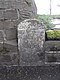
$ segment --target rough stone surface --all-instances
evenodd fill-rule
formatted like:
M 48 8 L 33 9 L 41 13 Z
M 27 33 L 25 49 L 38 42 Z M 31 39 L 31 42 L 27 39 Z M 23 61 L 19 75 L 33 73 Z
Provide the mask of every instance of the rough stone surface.
M 3 34 L 3 30 L 0 30 L 0 42 L 3 42 L 4 36 Z
M 1 50 L 0 55 L 0 65 L 6 65 L 4 66 L 13 65 L 18 65 L 18 57 L 17 52 L 12 52 L 6 51 L 6 53 L 3 53 Z
M 4 22 L 0 21 L 0 30 L 3 30 L 4 26 L 3 28 L 4 25 Z
M 7 40 L 11 40 L 16 39 L 16 28 L 13 28 L 5 30 L 6 38 Z
M 54 49 L 59 51 L 60 49 L 60 41 L 45 41 L 45 50 L 50 51 L 50 50 L 53 51 Z
M 11 20 L 17 20 L 18 18 L 17 10 L 15 9 L 8 9 L 3 12 L 4 19 Z
M 60 41 L 45 41 L 44 47 L 45 49 L 45 62 L 49 64 L 60 64 Z
M 18 55 L 17 48 L 17 30 L 18 24 L 22 21 L 26 19 L 33 18 L 36 16 L 37 11 L 36 6 L 34 0 L 0 0 L 0 53 L 2 54 L 3 53 L 7 53 L 8 50 L 9 54 L 13 53 L 14 52 L 15 53 L 16 51 Z M 3 62 L 4 65 L 8 64 L 11 65 L 11 59 L 14 61 L 8 54 L 6 55 L 1 55 L 0 58 L 1 62 L 0 60 L 1 65 Z M 15 64 L 17 61 L 12 64 L 16 65 Z M 8 60 L 9 57 L 10 63 Z
M 4 50 L 3 49 L 3 42 L 0 42 L 0 51 Z
M 34 67 L 36 66 L 32 67 L 31 66 L 27 67 L 15 66 L 0 66 L 0 80 L 60 80 L 60 65 L 50 66 L 52 65 L 48 66 L 40 66 Z
M 46 54 L 46 58 L 45 59 L 47 63 L 54 64 L 59 64 L 60 62 L 60 52 L 59 54 L 55 53 L 57 54 L 51 53 L 53 54 Z
M 34 0 L 29 0 L 31 1 L 27 0 L 1 0 L 0 3 L 0 10 L 1 8 L 0 15 L 1 15 L 0 18 L 3 18 L 3 16 L 4 14 L 4 18 L 10 19 L 11 18 L 12 19 L 16 19 L 18 15 L 18 19 L 19 17 L 21 21 L 28 18 L 34 18 L 37 12 L 37 10 Z M 15 11 L 16 12 L 17 9 L 17 15 L 16 15 Z M 12 11 L 11 9 L 16 9 Z M 2 11 L 5 10 L 4 12 Z M 13 14 L 14 12 L 14 16 Z M 7 10 L 8 9 L 10 10 Z M 3 13 L 3 14 L 2 14 L 2 13 Z
M 9 40 L 4 42 L 4 47 L 9 51 L 16 52 L 17 50 L 17 45 L 16 40 Z
M 21 75 L 20 79 L 25 80 L 29 80 L 27 79 L 34 80 L 59 80 L 60 78 L 60 68 L 59 67 L 60 65 L 50 66 L 52 65 L 48 66 L 44 66 L 34 67 L 29 66 L 31 67 L 23 67 L 19 68 L 21 69 Z
M 5 20 L 7 21 L 3 21 L 3 28 L 7 30 L 7 29 L 16 28 L 17 28 L 18 22 L 18 20 L 12 20 L 14 21 L 10 20 Z M 1 20 L 1 22 L 2 22 L 2 21 Z M 2 24 L 1 23 L 1 25 L 2 25 Z
M 41 65 L 43 62 L 42 58 L 43 56 L 43 49 L 42 51 L 45 39 L 45 28 L 43 27 L 45 27 L 43 23 L 38 21 L 35 19 L 28 19 L 22 22 L 18 25 L 18 45 L 20 57 L 20 65 L 23 66 L 34 66 Z

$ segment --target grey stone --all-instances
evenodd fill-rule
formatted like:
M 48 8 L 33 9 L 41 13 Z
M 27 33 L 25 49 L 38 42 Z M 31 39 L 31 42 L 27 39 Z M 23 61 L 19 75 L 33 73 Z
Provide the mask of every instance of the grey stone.
M 14 21 L 8 20 L 5 21 L 3 21 L 4 26 L 3 24 L 4 28 L 5 29 L 15 28 L 14 25 L 15 27 Z
M 53 54 L 46 54 L 45 58 L 46 57 L 45 59 L 46 63 L 50 63 L 55 64 L 53 63 L 58 64 L 60 63 L 60 54 L 56 54 L 52 53 Z
M 0 30 L 0 41 L 1 43 L 4 39 L 3 30 Z
M 2 61 L 5 62 L 10 62 L 11 61 L 11 57 L 8 55 L 2 55 Z M 0 59 L 0 61 L 1 61 L 1 60 Z
M 4 54 L 2 54 L 4 53 L 0 54 L 0 65 L 17 65 L 18 64 L 17 60 L 18 62 L 18 57 L 17 52 L 9 52 Z
M 60 70 L 60 65 L 53 65 L 55 66 L 51 65 L 47 66 L 48 65 L 44 66 L 40 66 L 36 67 L 37 66 L 30 67 L 32 66 L 26 67 L 21 67 L 20 71 L 21 69 L 21 78 L 19 79 L 26 80 L 30 80 L 28 79 L 33 80 L 59 80 L 60 78 L 60 72 L 59 74 Z
M 0 53 L 3 49 L 3 45 L 4 39 L 3 30 L 0 30 Z
M 28 79 L 33 80 L 59 80 L 60 78 L 60 65 L 56 65 L 52 66 L 51 65 L 49 66 L 45 65 L 47 66 L 41 66 L 35 67 L 37 66 L 31 67 L 32 66 L 27 67 L 15 66 L 0 66 L 0 80 L 30 80 Z
M 8 1 L 5 0 L 3 1 L 1 1 L 0 5 L 1 4 L 0 6 L 3 10 L 3 8 L 7 9 L 16 9 L 18 13 L 17 13 L 19 18 L 20 18 L 21 21 L 29 18 L 34 18 L 36 16 L 37 12 L 37 10 L 34 0 L 29 0 L 31 1 L 27 0 L 17 0 L 19 1 L 15 0 L 9 0 L 11 1 L 7 0 Z M 11 19 L 16 19 L 17 17 L 17 16 L 16 13 L 15 15 L 16 11 L 14 11 L 11 13 L 12 10 L 9 11 L 11 12 L 7 12 L 10 10 L 6 10 L 6 12 L 5 10 L 3 16 L 4 14 L 4 18 Z M 24 14 L 23 15 L 23 13 L 24 13 Z M 14 15 L 13 16 L 13 14 L 14 14 Z M 25 15 L 25 16 L 24 17 L 24 15 Z
M 4 18 L 3 17 L 3 10 L 0 10 L 0 19 Z
M 33 19 L 28 19 L 22 22 L 18 25 L 18 46 L 20 57 L 20 65 L 23 66 L 32 66 L 36 65 L 34 66 L 41 65 L 42 64 L 41 55 L 44 54 L 40 51 L 43 51 L 43 47 L 45 39 L 45 33 L 44 24 L 43 23 L 38 21 L 39 20 Z
M 60 48 L 60 41 L 45 41 L 45 46 L 44 44 L 45 51 L 51 51 L 49 50 L 53 51 L 56 50 L 54 51 L 58 50 L 59 52 Z
M 15 9 L 6 9 L 3 13 L 4 19 L 11 20 L 17 20 L 18 19 L 17 10 Z
M 4 26 L 4 22 L 2 21 L 0 21 L 0 30 L 3 30 Z
M 5 29 L 6 38 L 7 40 L 11 40 L 16 39 L 16 28 L 11 28 L 6 30 Z
M 3 42 L 4 41 L 0 42 L 0 54 L 2 52 L 3 48 Z
M 11 52 L 13 54 L 12 52 L 15 52 L 13 53 L 17 52 L 17 34 L 16 30 L 18 26 L 18 24 L 22 21 L 26 19 L 33 18 L 36 16 L 37 12 L 37 10 L 34 0 L 29 0 L 31 1 L 27 0 L 0 0 L 0 53 L 2 54 L 5 53 L 3 54 L 8 53 L 9 53 L 9 55 L 7 54 L 3 56 L 1 54 L 0 58 L 1 61 L 0 62 L 2 65 L 8 64 L 9 65 L 13 64 L 12 65 L 15 63 L 17 63 L 17 60 L 14 58 L 17 57 L 17 54 L 14 54 L 13 57 L 10 56 Z M 8 60 L 9 57 L 10 60 Z M 7 59 L 6 57 L 7 55 Z M 13 60 L 14 59 L 16 60 Z
M 0 28 L 5 30 L 13 28 L 17 28 L 17 26 L 19 22 L 19 20 L 12 20 L 14 21 L 10 20 L 6 20 L 4 21 L 0 21 L 1 22 L 0 25 L 1 27 Z
M 17 51 L 17 44 L 16 40 L 12 40 L 8 41 L 8 40 L 4 42 L 4 46 L 8 51 L 15 52 Z
M 45 63 L 48 64 L 60 64 L 60 41 L 45 41 L 44 47 L 45 49 Z

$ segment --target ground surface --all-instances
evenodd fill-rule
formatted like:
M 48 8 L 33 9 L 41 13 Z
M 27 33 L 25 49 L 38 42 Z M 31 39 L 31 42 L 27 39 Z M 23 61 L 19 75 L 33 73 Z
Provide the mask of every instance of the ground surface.
M 3 66 L 5 67 L 0 66 L 0 80 L 60 80 L 60 65 L 51 66 L 50 64 L 50 66 L 46 66 L 34 67 L 26 67 L 14 66 L 10 67 L 12 66 L 8 67 L 7 67 Z

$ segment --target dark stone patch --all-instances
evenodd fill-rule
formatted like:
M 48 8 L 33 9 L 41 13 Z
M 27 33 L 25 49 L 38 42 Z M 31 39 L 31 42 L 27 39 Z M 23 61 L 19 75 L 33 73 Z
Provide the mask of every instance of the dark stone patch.
M 57 60 L 57 58 L 56 57 L 52 55 L 53 56 L 48 56 L 48 62 L 56 62 Z
M 59 66 L 55 66 L 57 65 L 53 66 L 46 66 L 32 67 L 21 67 L 21 79 L 24 80 L 30 80 L 28 79 L 33 80 L 59 80 L 60 78 L 60 70 Z
M 0 80 L 7 80 L 7 67 L 3 66 L 0 66 Z
M 19 66 L 0 66 L 0 80 L 60 80 L 60 65 L 50 66 L 52 65 L 48 66 L 46 65 L 44 66 L 32 66 L 34 67 L 30 66 L 29 67 L 25 66 L 26 67 Z

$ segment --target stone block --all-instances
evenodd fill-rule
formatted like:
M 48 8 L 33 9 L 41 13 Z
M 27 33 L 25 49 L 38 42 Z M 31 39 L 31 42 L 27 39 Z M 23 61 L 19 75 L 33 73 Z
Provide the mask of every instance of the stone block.
M 6 38 L 7 40 L 11 40 L 16 39 L 16 33 L 17 35 L 16 30 L 16 28 L 12 28 L 5 30 Z
M 15 9 L 7 9 L 9 10 L 5 10 L 3 14 L 5 19 L 10 20 L 17 20 L 18 18 L 17 10 Z
M 5 20 L 7 21 L 4 21 L 4 29 L 16 28 L 13 26 L 15 26 L 14 21 L 9 20 Z
M 4 18 L 3 17 L 3 10 L 0 10 L 0 19 Z
M 18 56 L 16 52 L 11 52 L 4 54 L 0 54 L 0 65 L 10 65 L 8 66 L 13 65 L 17 65 L 18 63 Z
M 12 28 L 17 28 L 17 24 L 18 25 L 20 21 L 19 20 L 15 20 L 11 21 L 12 20 L 8 20 L 0 19 L 3 21 L 0 21 L 0 30 L 6 29 L 4 30 Z
M 11 41 L 6 41 L 4 42 L 4 46 L 8 52 L 9 51 L 16 52 L 17 50 L 17 44 L 16 40 L 9 40 Z
M 12 1 L 10 0 L 6 0 L 2 3 L 4 3 L 4 7 L 7 9 L 11 8 L 12 6 Z
M 3 42 L 4 41 L 0 42 L 0 54 L 2 52 L 3 48 Z
M 4 1 L 0 1 L 0 8 L 8 8 L 8 4 L 6 4 L 5 0 Z
M 43 59 L 42 57 L 43 53 L 43 47 L 45 39 L 45 33 L 44 24 L 35 19 L 28 19 L 22 22 L 18 25 L 18 45 L 20 56 L 20 65 L 23 66 L 35 66 L 42 65 Z
M 0 53 L 3 49 L 3 43 L 4 39 L 3 32 L 4 31 L 0 30 Z
M 58 51 L 56 54 L 52 53 L 50 54 L 46 54 L 45 58 L 46 57 L 45 59 L 46 63 L 50 63 L 55 64 L 53 63 L 58 64 L 60 63 L 60 54 L 58 54 Z
M 3 30 L 0 30 L 0 42 L 3 42 L 4 38 Z
M 0 30 L 3 30 L 4 26 L 4 22 L 2 21 L 0 21 Z
M 45 51 L 55 51 L 53 50 L 57 51 L 56 50 L 60 51 L 60 41 L 45 41 L 45 46 L 44 44 Z

